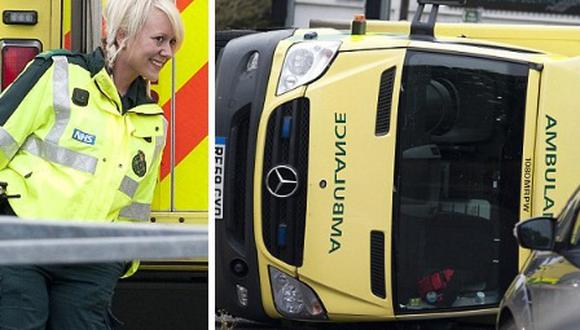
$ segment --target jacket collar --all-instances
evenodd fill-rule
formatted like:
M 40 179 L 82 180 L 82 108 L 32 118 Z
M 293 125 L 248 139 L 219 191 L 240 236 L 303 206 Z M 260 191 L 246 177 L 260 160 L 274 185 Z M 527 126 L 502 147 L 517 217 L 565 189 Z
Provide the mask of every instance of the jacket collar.
M 146 80 L 141 77 L 137 77 L 132 83 L 126 93 L 121 99 L 124 107 L 127 111 L 137 106 L 145 104 L 156 103 L 148 96 L 147 89 L 147 84 Z
M 119 114 L 126 112 L 145 114 L 163 114 L 162 110 L 147 94 L 147 89 L 146 82 L 142 77 L 138 77 L 131 85 L 125 97 L 126 97 L 131 108 L 123 112 L 123 103 L 112 78 L 105 65 L 103 49 L 99 48 L 87 56 L 87 66 L 99 90 L 116 105 L 117 110 Z
M 105 68 L 103 68 L 92 77 L 99 91 L 103 94 L 115 104 L 118 114 L 122 114 L 122 103 L 119 95 L 113 81 Z

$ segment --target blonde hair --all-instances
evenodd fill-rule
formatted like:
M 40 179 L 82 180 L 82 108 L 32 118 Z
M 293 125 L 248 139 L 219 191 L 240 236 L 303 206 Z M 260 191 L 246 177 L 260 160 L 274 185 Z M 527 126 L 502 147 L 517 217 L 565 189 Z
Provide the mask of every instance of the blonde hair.
M 124 46 L 117 44 L 116 39 L 117 35 L 121 31 L 125 33 L 125 38 L 123 42 L 133 39 L 139 34 L 151 12 L 155 7 L 166 14 L 172 26 L 176 40 L 175 49 L 177 52 L 183 42 L 184 30 L 180 14 L 173 1 L 169 0 L 108 0 L 105 12 L 106 30 L 106 36 L 103 41 L 105 50 L 106 61 L 109 68 L 113 67 L 117 56 Z

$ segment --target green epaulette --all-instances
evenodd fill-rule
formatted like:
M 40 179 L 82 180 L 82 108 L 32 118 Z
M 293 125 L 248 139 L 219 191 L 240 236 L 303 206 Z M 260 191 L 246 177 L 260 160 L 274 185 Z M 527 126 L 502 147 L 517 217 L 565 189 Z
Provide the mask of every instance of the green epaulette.
M 65 49 L 53 49 L 55 50 L 51 50 L 43 52 L 37 55 L 36 58 L 39 58 L 47 60 L 55 56 L 69 56 L 73 55 L 69 50 Z

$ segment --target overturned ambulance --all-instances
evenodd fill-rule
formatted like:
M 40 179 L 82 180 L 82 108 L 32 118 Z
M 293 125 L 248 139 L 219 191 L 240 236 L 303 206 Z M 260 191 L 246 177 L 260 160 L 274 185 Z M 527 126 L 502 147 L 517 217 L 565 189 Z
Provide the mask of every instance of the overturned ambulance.
M 412 23 L 367 21 L 357 16 L 350 31 L 331 29 L 300 29 L 260 33 L 233 40 L 224 49 L 218 60 L 216 95 L 215 188 L 217 307 L 230 313 L 252 319 L 276 319 L 351 321 L 446 317 L 496 313 L 500 299 L 526 257 L 511 234 L 515 222 L 532 216 L 557 214 L 576 187 L 580 156 L 573 145 L 580 123 L 578 113 L 580 73 L 580 27 L 448 24 L 435 24 L 438 5 L 459 5 L 461 1 L 419 1 L 418 14 Z M 427 21 L 421 18 L 425 7 L 432 6 Z

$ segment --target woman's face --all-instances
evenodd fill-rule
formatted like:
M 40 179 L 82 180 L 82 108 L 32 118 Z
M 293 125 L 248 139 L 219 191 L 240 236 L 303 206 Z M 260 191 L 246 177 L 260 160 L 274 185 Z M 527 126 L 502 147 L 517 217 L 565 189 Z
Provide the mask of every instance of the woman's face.
M 140 75 L 145 78 L 151 81 L 157 81 L 161 69 L 168 60 L 172 58 L 174 54 L 176 41 L 172 26 L 166 14 L 158 9 L 154 8 L 140 33 L 137 34 L 134 40 L 128 40 L 126 51 L 122 52 L 119 59 L 122 63 L 117 63 L 123 65 L 130 75 L 136 77 Z

